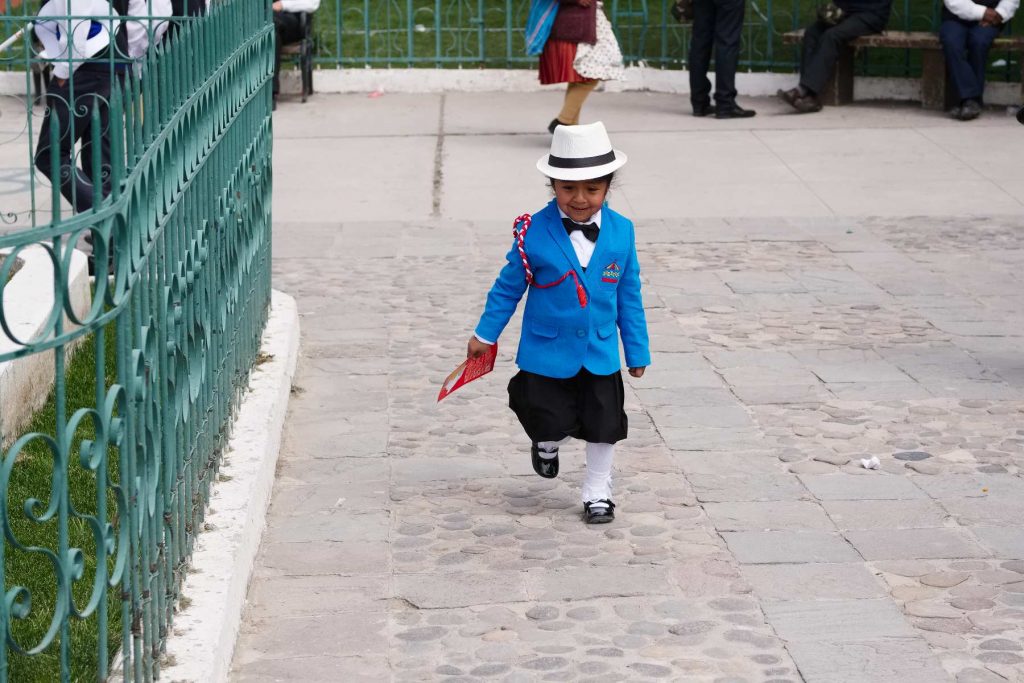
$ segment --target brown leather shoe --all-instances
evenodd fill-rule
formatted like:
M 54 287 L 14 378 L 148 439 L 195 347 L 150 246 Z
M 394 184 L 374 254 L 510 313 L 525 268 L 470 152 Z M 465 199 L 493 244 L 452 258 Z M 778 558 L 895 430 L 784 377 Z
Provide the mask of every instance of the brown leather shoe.
M 799 88 L 794 87 L 788 90 L 779 89 L 777 92 L 777 97 L 791 106 L 794 106 L 795 101 L 801 96 Z
M 823 107 L 822 103 L 817 96 L 809 94 L 796 98 L 792 106 L 800 113 L 812 113 L 820 111 Z

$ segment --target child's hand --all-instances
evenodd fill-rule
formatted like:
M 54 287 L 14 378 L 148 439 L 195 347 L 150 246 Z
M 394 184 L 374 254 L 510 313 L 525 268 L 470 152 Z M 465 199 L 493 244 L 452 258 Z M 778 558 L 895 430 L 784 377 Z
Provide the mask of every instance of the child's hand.
M 482 342 L 474 336 L 469 339 L 467 353 L 467 359 L 471 359 L 479 357 L 487 353 L 491 346 Z
M 644 367 L 638 367 L 636 368 L 629 368 L 628 371 L 631 376 L 635 378 L 639 378 L 643 376 L 646 368 Z

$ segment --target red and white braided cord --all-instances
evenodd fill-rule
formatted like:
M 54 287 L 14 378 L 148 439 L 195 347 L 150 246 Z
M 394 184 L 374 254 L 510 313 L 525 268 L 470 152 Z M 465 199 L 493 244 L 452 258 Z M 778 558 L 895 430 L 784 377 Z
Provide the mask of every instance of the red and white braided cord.
M 517 242 L 517 246 L 523 265 L 526 279 L 528 284 L 533 285 L 534 283 L 533 275 L 525 250 L 524 242 L 526 233 L 532 223 L 532 218 L 530 214 L 523 214 L 516 218 L 513 225 L 513 234 Z
M 513 232 L 519 254 L 523 264 L 526 282 L 530 285 L 538 288 L 544 289 L 556 286 L 571 276 L 574 281 L 577 295 L 581 308 L 586 308 L 588 298 L 585 290 L 580 282 L 575 270 L 569 270 L 558 279 L 550 283 L 543 285 L 536 283 L 525 251 L 525 235 L 532 223 L 532 218 L 530 214 L 523 214 L 516 218 L 513 225 Z

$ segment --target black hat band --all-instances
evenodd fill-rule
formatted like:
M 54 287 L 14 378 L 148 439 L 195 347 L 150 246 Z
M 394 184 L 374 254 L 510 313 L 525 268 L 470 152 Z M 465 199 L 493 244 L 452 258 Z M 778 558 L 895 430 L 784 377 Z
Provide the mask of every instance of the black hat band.
M 615 154 L 613 150 L 604 154 L 596 156 L 576 158 L 568 158 L 549 155 L 548 163 L 550 167 L 568 169 L 583 168 L 601 166 L 615 161 Z

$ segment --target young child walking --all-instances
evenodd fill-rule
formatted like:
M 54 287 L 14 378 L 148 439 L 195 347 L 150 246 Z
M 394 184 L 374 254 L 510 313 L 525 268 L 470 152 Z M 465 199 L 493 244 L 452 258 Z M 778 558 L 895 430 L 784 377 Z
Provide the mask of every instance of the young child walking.
M 586 523 L 607 523 L 614 519 L 611 483 L 615 444 L 628 436 L 619 348 L 619 335 L 630 375 L 640 378 L 650 363 L 648 335 L 642 299 L 633 223 L 604 204 L 615 172 L 626 163 L 626 154 L 613 149 L 603 123 L 557 127 L 554 132 L 550 152 L 537 162 L 537 168 L 548 177 L 555 197 L 542 211 L 516 220 L 516 237 L 505 264 L 488 295 L 485 309 L 468 346 L 468 357 L 479 357 L 498 339 L 529 288 L 516 363 L 520 370 L 508 384 L 509 403 L 530 439 L 533 469 L 541 477 L 554 478 L 559 472 L 558 448 L 572 437 L 586 441 L 586 474 L 581 493 Z

